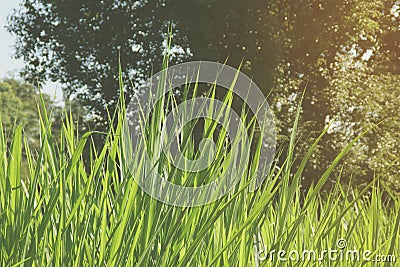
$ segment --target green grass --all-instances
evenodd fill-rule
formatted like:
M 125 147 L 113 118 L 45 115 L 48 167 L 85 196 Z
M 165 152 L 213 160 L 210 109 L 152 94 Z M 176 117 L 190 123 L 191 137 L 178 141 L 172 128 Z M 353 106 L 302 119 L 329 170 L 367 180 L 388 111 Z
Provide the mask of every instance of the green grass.
M 22 126 L 16 127 L 12 140 L 5 140 L 4 134 L 0 134 L 0 266 L 252 266 L 256 266 L 254 241 L 258 244 L 260 237 L 267 250 L 312 250 L 337 249 L 336 241 L 345 238 L 349 249 L 371 250 L 372 255 L 395 255 L 400 258 L 400 203 L 395 197 L 385 200 L 378 179 L 363 190 L 352 190 L 340 185 L 340 176 L 332 177 L 352 143 L 343 150 L 304 197 L 301 192 L 300 185 L 302 171 L 320 139 L 317 139 L 297 168 L 293 168 L 297 121 L 292 132 L 285 163 L 279 168 L 273 167 L 262 187 L 254 192 L 248 192 L 248 188 L 258 163 L 257 153 L 243 178 L 229 194 L 208 205 L 191 208 L 174 207 L 155 200 L 141 190 L 133 178 L 141 178 L 143 153 L 137 153 L 127 162 L 121 147 L 122 119 L 107 133 L 80 133 L 69 115 L 65 120 L 59 137 L 51 134 L 51 121 L 43 106 L 39 105 L 41 132 L 41 145 L 39 151 L 31 151 L 24 136 Z M 217 166 L 195 174 L 176 171 L 165 159 L 158 162 L 168 179 L 179 184 L 197 184 L 209 182 L 226 166 L 227 153 L 223 146 L 227 138 L 223 132 L 217 136 Z M 159 144 L 158 137 L 161 122 L 165 119 L 164 103 L 174 103 L 174 97 L 169 95 L 158 105 L 142 140 L 148 154 L 154 153 Z M 376 266 L 384 264 L 361 261 L 330 261 L 327 256 L 323 261 L 259 261 L 259 266 Z M 192 124 L 183 129 L 184 155 L 193 158 L 197 156 L 191 134 Z M 106 134 L 106 140 L 102 149 L 96 149 L 90 138 L 96 134 Z M 328 179 L 337 179 L 336 185 L 330 193 L 322 196 L 320 190 Z M 215 123 L 209 121 L 205 123 L 203 137 L 212 136 L 216 130 Z M 25 151 L 29 169 L 28 177 L 21 177 L 22 152 Z M 247 125 L 252 139 L 255 124 L 251 120 Z M 223 103 L 230 107 L 233 98 L 228 94 Z M 85 156 L 84 149 L 88 144 L 91 148 L 90 156 Z M 116 115 L 121 118 L 125 115 L 124 109 L 120 109 Z M 387 266 L 396 266 L 394 262 Z

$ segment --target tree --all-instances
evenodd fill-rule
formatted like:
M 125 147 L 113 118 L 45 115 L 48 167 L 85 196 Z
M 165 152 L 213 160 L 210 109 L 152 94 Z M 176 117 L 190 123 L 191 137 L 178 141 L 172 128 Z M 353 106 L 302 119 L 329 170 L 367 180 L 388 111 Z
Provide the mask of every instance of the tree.
M 361 104 L 380 106 L 384 114 L 393 114 L 385 111 L 379 98 L 383 95 L 393 97 L 388 103 L 396 103 L 391 87 L 400 88 L 398 81 L 400 52 L 399 11 L 399 3 L 395 1 L 317 0 L 283 1 L 203 1 L 199 0 L 187 1 L 177 1 L 176 9 L 181 25 L 186 25 L 185 31 L 194 57 L 215 59 L 222 61 L 229 57 L 229 64 L 236 66 L 244 59 L 244 70 L 260 85 L 266 94 L 273 88 L 270 99 L 278 118 L 278 132 L 282 142 L 289 136 L 295 113 L 295 106 L 303 90 L 307 89 L 303 101 L 301 134 L 305 150 L 326 125 L 329 118 L 340 117 L 342 127 L 340 135 L 336 130 L 326 136 L 313 157 L 305 173 L 305 177 L 318 177 L 326 168 L 345 144 L 370 125 L 356 121 L 367 119 L 367 113 L 357 117 L 345 112 L 344 105 L 355 105 L 363 99 L 346 100 L 341 92 L 347 90 L 348 95 L 365 96 L 365 92 L 380 91 L 370 95 L 371 102 Z M 368 158 L 373 155 L 357 146 L 352 151 L 357 151 L 360 156 L 355 162 L 349 157 L 346 175 L 348 178 L 352 170 L 361 168 L 362 158 Z M 374 168 L 372 163 L 365 167 L 364 172 L 354 172 L 355 176 L 363 180 L 371 180 Z M 392 133 L 390 140 L 394 140 L 393 129 L 399 128 L 400 124 L 382 124 L 378 136 Z M 351 60 L 355 65 L 368 65 L 368 70 L 354 72 L 353 68 L 344 68 L 349 61 L 343 61 L 343 55 L 347 55 L 347 60 Z M 361 145 L 372 147 L 376 145 L 376 139 L 364 138 Z M 354 123 L 360 124 L 359 128 L 353 135 L 343 136 L 350 131 L 348 127 Z M 352 81 L 351 87 L 346 84 L 349 75 L 347 71 L 351 71 Z M 388 142 L 388 149 L 394 151 L 393 143 Z M 381 153 L 379 161 L 388 161 Z M 300 149 L 298 153 L 300 157 L 305 152 Z M 343 67 L 346 71 L 339 71 Z M 378 160 L 376 152 L 374 158 Z
M 267 95 L 272 90 L 270 100 L 278 119 L 278 132 L 282 142 L 290 134 L 296 105 L 302 92 L 306 87 L 306 92 L 303 102 L 301 135 L 307 146 L 327 124 L 327 119 L 339 115 L 341 125 L 346 125 L 339 134 L 335 130 L 325 137 L 306 172 L 307 177 L 318 177 L 350 137 L 342 138 L 348 127 L 361 118 L 345 112 L 344 104 L 351 108 L 351 101 L 345 100 L 345 91 L 351 95 L 363 95 L 362 91 L 371 88 L 363 82 L 368 77 L 374 80 L 374 88 L 379 88 L 383 95 L 390 95 L 386 81 L 396 82 L 399 74 L 399 14 L 397 1 L 371 0 L 367 1 L 351 0 L 283 0 L 277 1 L 255 0 L 251 1 L 233 0 L 198 0 L 134 1 L 128 0 L 96 1 L 25 0 L 22 7 L 9 19 L 9 30 L 17 35 L 17 56 L 23 57 L 26 63 L 25 73 L 27 77 L 58 80 L 66 84 L 65 92 L 67 96 L 73 95 L 103 123 L 107 117 L 106 107 L 112 107 L 118 94 L 116 77 L 118 70 L 118 56 L 120 52 L 126 81 L 130 80 L 137 84 L 159 66 L 168 23 L 174 24 L 174 41 L 177 45 L 173 63 L 186 58 L 225 62 L 227 58 L 230 65 L 238 66 L 243 62 L 242 70 L 251 76 Z M 361 70 L 355 71 L 351 86 L 345 83 L 348 79 L 348 71 L 338 71 L 344 68 L 349 71 L 355 68 L 345 68 L 349 60 L 356 64 L 367 65 Z M 380 94 L 370 95 L 373 101 L 361 105 L 381 104 L 379 98 Z M 362 139 L 365 145 L 372 148 L 376 139 Z M 359 176 L 371 177 L 371 172 L 357 172 Z M 354 134 L 366 129 L 367 124 L 362 124 Z M 128 96 L 133 94 L 135 85 L 129 89 Z M 301 148 L 298 152 L 300 156 L 305 152 Z M 354 166 L 350 164 L 347 170 L 352 170 Z M 383 128 L 383 132 L 392 130 Z
M 7 138 L 11 139 L 11 135 L 15 126 L 19 124 L 22 124 L 24 128 L 24 132 L 30 145 L 35 146 L 39 146 L 39 127 L 37 106 L 38 92 L 32 85 L 13 79 L 5 79 L 0 82 L 0 115 L 3 129 Z M 51 101 L 48 95 L 43 95 L 46 104 L 50 106 Z
M 118 1 L 71 1 L 49 0 L 25 0 L 9 19 L 8 30 L 17 36 L 16 57 L 24 59 L 25 65 L 23 76 L 27 79 L 33 81 L 43 81 L 47 79 L 64 83 L 64 93 L 67 98 L 73 98 L 83 106 L 88 108 L 89 115 L 96 124 L 103 126 L 107 124 L 108 112 L 112 113 L 119 95 L 118 78 L 119 59 L 120 57 L 128 92 L 128 100 L 134 89 L 128 86 L 133 82 L 135 87 L 161 65 L 169 19 L 169 13 L 166 9 L 164 1 L 138 1 L 134 0 Z M 186 51 L 180 50 L 175 55 L 175 60 L 179 60 L 181 54 L 186 55 Z
M 400 103 L 400 74 L 377 71 L 378 65 L 369 66 L 368 61 L 361 62 L 355 61 L 350 55 L 342 55 L 339 60 L 343 62 L 334 66 L 337 70 L 330 83 L 331 99 L 337 101 L 341 104 L 335 106 L 334 114 L 338 117 L 337 123 L 335 123 L 330 132 L 337 148 L 342 147 L 354 137 L 369 129 L 370 129 L 352 149 L 344 170 L 346 176 L 354 175 L 360 182 L 369 183 L 372 177 L 377 176 L 389 186 L 400 192 L 400 182 L 398 178 L 400 173 L 400 151 L 397 143 L 400 138 L 399 127 L 400 117 L 398 111 Z
M 35 154 L 39 150 L 41 141 L 39 124 L 38 105 L 40 100 L 39 91 L 32 85 L 19 80 L 7 78 L 7 79 L 0 80 L 0 118 L 1 128 L 8 146 L 11 145 L 12 136 L 16 126 L 22 125 L 25 138 L 31 150 L 31 152 Z M 42 98 L 48 111 L 54 108 L 53 103 L 48 95 L 42 93 Z M 23 177 L 26 177 L 28 169 L 26 157 L 23 153 L 22 172 Z M 53 129 L 57 131 L 54 127 Z

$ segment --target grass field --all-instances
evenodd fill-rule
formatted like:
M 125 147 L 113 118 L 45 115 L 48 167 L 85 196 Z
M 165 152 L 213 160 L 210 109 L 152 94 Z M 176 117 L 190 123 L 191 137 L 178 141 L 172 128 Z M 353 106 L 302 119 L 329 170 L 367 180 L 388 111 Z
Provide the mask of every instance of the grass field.
M 296 137 L 297 121 L 293 128 L 292 135 L 287 146 L 284 165 L 278 168 L 274 166 L 262 186 L 256 192 L 248 192 L 247 188 L 251 181 L 257 163 L 257 153 L 243 178 L 230 193 L 210 204 L 198 207 L 176 207 L 161 203 L 143 192 L 134 179 L 142 175 L 141 160 L 143 155 L 134 154 L 134 163 L 128 169 L 121 144 L 124 120 L 120 120 L 106 133 L 80 133 L 71 116 L 66 116 L 60 136 L 52 135 L 51 121 L 45 109 L 39 107 L 41 130 L 41 145 L 39 150 L 30 150 L 21 125 L 15 128 L 12 139 L 6 140 L 5 135 L 0 135 L 0 266 L 246 266 L 397 266 L 393 256 L 400 257 L 400 200 L 384 192 L 377 179 L 364 189 L 353 189 L 340 185 L 340 174 L 336 177 L 332 176 L 334 170 L 340 170 L 340 164 L 353 143 L 349 144 L 338 156 L 304 196 L 300 189 L 300 183 L 304 167 L 320 139 L 316 140 L 298 166 L 293 168 Z M 211 168 L 204 173 L 189 174 L 172 168 L 167 161 L 161 161 L 159 165 L 168 179 L 177 183 L 194 182 L 203 183 L 213 179 L 221 169 Z M 166 118 L 161 104 L 157 108 L 143 141 L 150 154 L 158 147 L 157 135 L 160 123 Z M 227 152 L 222 147 L 226 137 L 221 133 L 217 138 L 217 166 L 223 168 Z M 185 153 L 190 157 L 196 157 L 189 126 L 182 135 L 188 135 Z M 90 137 L 97 134 L 106 135 L 105 145 L 100 149 L 95 149 Z M 328 179 L 336 179 L 337 183 L 330 193 L 322 195 L 321 190 Z M 205 123 L 204 137 L 211 136 L 216 129 L 213 122 Z M 21 163 L 25 154 L 28 165 L 28 176 L 21 179 Z M 315 250 L 317 257 L 302 258 L 305 250 Z M 91 146 L 89 157 L 83 153 L 85 146 Z M 324 254 L 323 250 L 337 250 L 336 254 Z M 228 95 L 223 102 L 230 106 L 231 99 Z M 124 110 L 119 109 L 117 116 L 124 117 Z M 359 250 L 359 260 L 352 252 Z M 172 96 L 167 96 L 166 101 L 174 100 Z M 253 125 L 250 121 L 248 128 L 251 132 Z M 385 255 L 386 263 L 374 261 L 383 260 Z M 350 253 L 356 258 L 346 258 Z

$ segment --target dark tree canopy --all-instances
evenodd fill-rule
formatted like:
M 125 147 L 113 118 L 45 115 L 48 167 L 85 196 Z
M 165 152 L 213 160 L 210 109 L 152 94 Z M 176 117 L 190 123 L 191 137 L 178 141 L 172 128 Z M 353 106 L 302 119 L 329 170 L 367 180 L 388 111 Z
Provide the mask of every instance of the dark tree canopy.
M 99 118 L 100 124 L 105 124 L 106 107 L 112 108 L 118 95 L 117 75 L 119 54 L 124 72 L 124 79 L 133 83 L 133 87 L 128 87 L 130 96 L 138 83 L 160 67 L 168 26 L 172 24 L 175 48 L 174 62 L 187 59 L 210 60 L 224 62 L 228 57 L 228 64 L 238 66 L 243 62 L 243 68 L 267 94 L 272 90 L 270 99 L 278 119 L 278 132 L 283 139 L 289 134 L 294 116 L 294 106 L 298 101 L 302 91 L 306 88 L 302 114 L 302 134 L 304 138 L 313 137 L 325 127 L 329 118 L 340 117 L 340 121 L 330 132 L 308 170 L 310 176 L 317 175 L 348 140 L 367 128 L 370 124 L 395 115 L 392 111 L 384 108 L 380 98 L 385 97 L 390 103 L 396 100 L 399 93 L 392 88 L 399 88 L 400 60 L 399 3 L 395 0 L 282 0 L 278 1 L 256 0 L 249 1 L 237 0 L 156 0 L 152 1 L 114 0 L 67 1 L 55 0 L 24 0 L 22 6 L 10 17 L 8 29 L 17 36 L 16 55 L 25 60 L 24 76 L 32 81 L 49 79 L 64 83 L 66 96 L 74 95 L 79 102 Z M 360 158 L 377 158 L 376 140 L 370 137 L 363 140 L 364 148 L 359 150 Z M 349 171 L 359 169 L 358 175 L 371 178 L 376 166 L 388 166 L 383 162 L 373 160 L 356 168 L 349 167 Z M 360 113 L 353 112 L 355 106 L 375 106 L 381 106 L 373 120 L 369 120 L 364 108 Z M 388 126 L 391 140 L 396 137 L 392 128 Z M 359 98 L 367 96 L 371 99 L 367 103 Z M 400 169 L 398 165 L 390 173 L 398 173 Z M 374 82 L 366 83 L 366 77 L 370 77 Z M 388 141 L 386 145 L 393 146 L 393 142 Z M 381 93 L 372 94 L 373 90 Z
M 26 64 L 23 73 L 28 80 L 41 81 L 48 79 L 64 83 L 64 92 L 67 97 L 74 96 L 81 104 L 89 109 L 100 124 L 106 123 L 107 115 L 106 108 L 112 109 L 118 96 L 118 84 L 117 79 L 120 55 L 122 67 L 125 71 L 125 80 L 131 82 L 138 82 L 150 75 L 153 69 L 161 66 L 163 52 L 170 19 L 170 15 L 163 1 L 96 1 L 25 0 L 22 4 L 9 19 L 9 30 L 17 36 L 16 55 L 23 58 Z

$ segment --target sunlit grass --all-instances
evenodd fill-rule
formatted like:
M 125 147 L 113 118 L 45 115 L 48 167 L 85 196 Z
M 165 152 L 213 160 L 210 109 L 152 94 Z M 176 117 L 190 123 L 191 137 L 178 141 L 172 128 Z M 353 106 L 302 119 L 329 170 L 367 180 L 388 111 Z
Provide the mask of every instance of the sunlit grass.
M 400 207 L 398 199 L 392 198 L 385 201 L 377 179 L 362 191 L 346 189 L 340 185 L 340 177 L 332 177 L 333 170 L 339 168 L 342 160 L 352 143 L 343 150 L 305 196 L 301 196 L 300 183 L 303 169 L 320 139 L 316 140 L 297 168 L 293 168 L 297 124 L 299 114 L 293 129 L 284 165 L 279 167 L 274 165 L 262 187 L 253 193 L 247 191 L 256 166 L 248 166 L 248 171 L 239 184 L 226 196 L 208 205 L 192 208 L 173 207 L 154 200 L 140 189 L 133 177 L 141 175 L 140 160 L 143 155 L 133 155 L 135 162 L 126 169 L 127 162 L 121 147 L 123 120 L 118 120 L 115 127 L 104 133 L 87 132 L 80 136 L 71 116 L 66 116 L 60 136 L 52 136 L 50 116 L 40 104 L 41 145 L 39 151 L 30 151 L 21 126 L 15 128 L 12 140 L 7 141 L 2 133 L 0 137 L 0 266 L 22 265 L 27 266 L 257 266 L 358 266 L 375 264 L 362 261 L 329 261 L 328 256 L 321 261 L 288 261 L 255 260 L 255 239 L 258 251 L 260 239 L 267 250 L 318 250 L 337 249 L 337 240 L 346 239 L 348 248 L 371 251 L 373 255 L 400 255 L 399 213 Z M 166 169 L 166 177 L 176 182 L 211 180 L 219 173 L 218 169 L 208 170 L 207 175 L 179 173 L 166 162 L 162 160 L 161 167 Z M 165 118 L 164 106 L 160 104 L 156 109 L 146 136 L 142 140 L 150 152 L 157 147 L 157 136 L 160 124 Z M 190 127 L 182 134 L 187 135 L 185 152 L 188 157 L 196 157 Z M 106 140 L 102 149 L 96 149 L 90 140 L 93 134 L 106 134 Z M 30 175 L 21 178 L 20 167 L 24 148 L 26 152 Z M 322 197 L 320 190 L 329 178 L 338 180 L 331 192 Z M 203 137 L 212 136 L 216 128 L 210 123 L 205 123 Z M 224 164 L 224 149 L 219 149 L 218 167 Z M 217 144 L 222 145 L 227 137 L 221 133 L 217 139 Z M 86 157 L 83 152 L 86 145 L 91 147 L 90 157 Z M 121 108 L 116 117 L 123 118 L 125 110 Z M 251 138 L 253 125 L 251 121 L 248 126 Z M 175 102 L 170 94 L 165 101 Z M 231 100 L 229 96 L 224 101 L 228 106 Z M 251 163 L 256 165 L 258 153 Z

